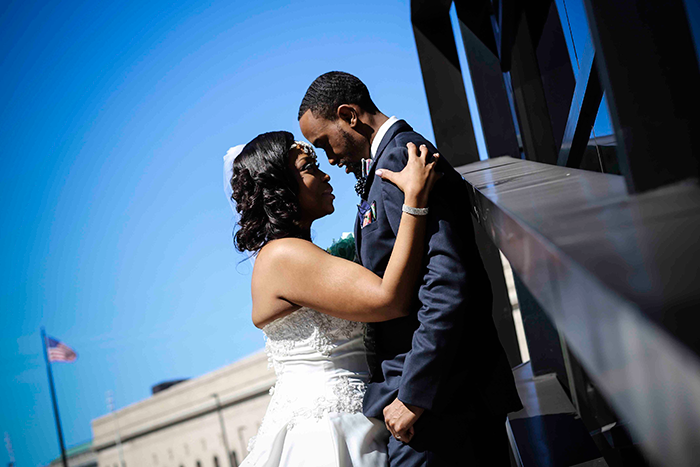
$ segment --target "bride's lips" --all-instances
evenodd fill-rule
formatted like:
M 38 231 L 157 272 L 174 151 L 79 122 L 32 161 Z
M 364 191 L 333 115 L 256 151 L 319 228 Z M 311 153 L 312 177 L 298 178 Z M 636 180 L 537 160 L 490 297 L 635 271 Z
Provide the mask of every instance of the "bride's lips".
M 335 196 L 332 193 L 333 189 L 332 188 L 328 188 L 321 194 L 325 196 L 331 196 L 334 200 Z

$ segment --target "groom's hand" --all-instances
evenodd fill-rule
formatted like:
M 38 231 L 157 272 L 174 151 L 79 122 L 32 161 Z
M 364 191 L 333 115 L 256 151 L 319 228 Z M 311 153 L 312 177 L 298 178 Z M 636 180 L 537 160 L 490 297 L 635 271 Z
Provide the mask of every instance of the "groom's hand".
M 405 404 L 396 398 L 391 404 L 384 408 L 383 413 L 386 426 L 392 435 L 398 440 L 406 443 L 410 442 L 414 434 L 413 426 L 425 409 L 408 404 Z

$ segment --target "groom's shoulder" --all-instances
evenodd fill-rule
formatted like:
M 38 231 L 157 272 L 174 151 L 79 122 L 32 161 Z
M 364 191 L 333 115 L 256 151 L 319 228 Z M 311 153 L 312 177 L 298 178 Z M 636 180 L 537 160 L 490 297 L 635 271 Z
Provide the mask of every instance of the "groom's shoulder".
M 440 153 L 432 142 L 419 133 L 414 131 L 408 126 L 407 130 L 397 133 L 394 137 L 391 143 L 393 143 L 393 151 L 386 151 L 390 153 L 400 151 L 403 157 L 403 164 L 407 163 L 407 155 L 406 144 L 411 142 L 419 146 L 425 144 L 431 154 L 438 153 L 442 154 L 439 164 L 441 172 L 447 174 L 447 172 L 454 172 L 456 173 L 448 158 L 445 154 Z M 388 145 L 386 149 L 390 149 Z M 401 148 L 405 149 L 401 152 Z M 461 175 L 457 178 L 461 179 Z
M 430 148 L 434 148 L 433 144 L 419 133 L 414 131 L 411 129 L 397 133 L 392 142 L 395 145 L 402 148 L 405 148 L 407 143 L 412 142 L 417 145 L 426 144 Z
M 402 167 L 406 164 L 408 156 L 406 145 L 410 142 L 418 146 L 425 143 L 432 152 L 435 152 L 435 149 L 431 142 L 418 133 L 410 129 L 397 133 L 387 145 L 379 161 L 379 168 L 395 169 L 397 167 Z

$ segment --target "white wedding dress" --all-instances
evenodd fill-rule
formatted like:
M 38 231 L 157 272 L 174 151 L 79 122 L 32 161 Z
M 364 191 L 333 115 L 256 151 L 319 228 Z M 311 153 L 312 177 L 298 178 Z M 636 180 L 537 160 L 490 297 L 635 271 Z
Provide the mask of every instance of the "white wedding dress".
M 263 327 L 266 338 L 266 351 L 277 376 L 277 383 L 271 390 L 272 398 L 257 435 L 251 440 L 248 455 L 240 467 L 311 467 L 383 467 L 387 465 L 386 447 L 389 434 L 382 422 L 365 417 L 362 412 L 362 403 L 366 384 L 369 380 L 368 351 L 365 346 L 366 325 L 329 316 L 307 308 L 300 309 Z

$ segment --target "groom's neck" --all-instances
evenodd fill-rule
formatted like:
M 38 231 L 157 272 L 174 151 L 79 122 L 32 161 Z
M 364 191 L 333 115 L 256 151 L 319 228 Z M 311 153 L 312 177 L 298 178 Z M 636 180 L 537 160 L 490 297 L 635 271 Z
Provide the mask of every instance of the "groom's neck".
M 379 111 L 374 114 L 366 114 L 367 118 L 367 126 L 371 128 L 371 134 L 369 140 L 371 145 L 379 129 L 388 119 L 386 115 Z

